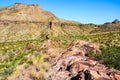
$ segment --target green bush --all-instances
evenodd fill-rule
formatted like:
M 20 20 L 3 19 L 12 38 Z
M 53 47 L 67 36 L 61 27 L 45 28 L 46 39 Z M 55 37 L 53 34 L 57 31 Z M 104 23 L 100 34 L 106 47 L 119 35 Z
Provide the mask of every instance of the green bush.
M 118 46 L 110 46 L 106 47 L 101 47 L 102 54 L 98 55 L 99 54 L 93 54 L 93 52 L 91 52 L 90 51 L 89 56 L 93 56 L 100 60 L 104 60 L 102 61 L 110 68 L 115 68 L 120 70 L 120 61 L 119 63 L 120 59 L 120 47 Z
M 102 53 L 102 54 L 100 58 L 100 59 L 104 60 L 105 64 L 109 67 L 113 67 L 119 69 L 120 69 L 120 61 L 119 63 L 120 59 L 120 47 L 118 46 L 110 46 L 112 47 L 102 48 L 101 47 Z

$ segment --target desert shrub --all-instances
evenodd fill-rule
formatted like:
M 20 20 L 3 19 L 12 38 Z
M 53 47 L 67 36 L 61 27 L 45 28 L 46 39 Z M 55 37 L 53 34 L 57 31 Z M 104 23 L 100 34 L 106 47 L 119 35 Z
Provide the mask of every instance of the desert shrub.
M 120 69 L 120 61 L 119 63 L 120 59 L 120 47 L 118 46 L 110 46 L 112 47 L 102 48 L 101 48 L 103 55 L 102 53 L 101 57 L 98 57 L 102 60 L 104 60 L 105 64 L 109 67 L 113 67 L 119 69 Z
M 119 63 L 120 59 L 120 47 L 118 46 L 109 46 L 107 47 L 101 47 L 102 54 L 98 54 L 100 55 L 96 54 L 92 53 L 94 52 L 90 52 L 88 56 L 93 56 L 97 58 L 97 59 L 101 61 L 102 60 L 104 64 L 105 64 L 110 68 L 115 68 L 120 70 L 120 61 Z
M 34 63 L 32 62 L 34 61 L 30 60 L 26 62 L 31 65 Z

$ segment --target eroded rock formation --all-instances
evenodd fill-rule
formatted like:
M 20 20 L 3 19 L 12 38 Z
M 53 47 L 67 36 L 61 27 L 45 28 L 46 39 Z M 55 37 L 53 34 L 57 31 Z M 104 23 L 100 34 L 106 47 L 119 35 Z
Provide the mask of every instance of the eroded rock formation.
M 80 42 L 73 43 L 65 50 L 61 53 L 60 53 L 61 55 L 53 65 L 51 69 L 48 71 L 47 75 L 48 75 L 46 80 L 120 80 L 120 72 L 116 70 L 109 69 L 104 65 L 99 63 L 96 59 L 92 58 L 90 58 L 84 55 L 86 54 L 90 51 L 93 50 L 99 52 L 100 52 L 98 46 L 97 46 L 94 44 L 88 42 L 82 41 L 78 41 Z

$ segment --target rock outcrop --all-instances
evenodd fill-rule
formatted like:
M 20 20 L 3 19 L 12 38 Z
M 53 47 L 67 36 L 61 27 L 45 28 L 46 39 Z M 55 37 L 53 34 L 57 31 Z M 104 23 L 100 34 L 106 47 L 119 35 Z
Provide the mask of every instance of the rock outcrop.
M 99 52 L 100 52 L 100 51 L 96 45 L 88 42 L 82 41 L 81 41 L 74 43 L 75 42 L 71 43 L 71 44 L 68 48 L 61 53 L 59 54 L 62 55 L 58 58 L 57 58 L 56 62 L 53 62 L 53 66 L 52 67 L 47 73 L 47 79 L 45 80 L 120 80 L 120 72 L 116 70 L 109 69 L 104 65 L 99 63 L 96 59 L 87 57 L 88 56 L 84 56 L 90 51 L 93 50 Z
M 120 21 L 117 19 L 116 19 L 111 23 L 116 24 L 120 24 Z

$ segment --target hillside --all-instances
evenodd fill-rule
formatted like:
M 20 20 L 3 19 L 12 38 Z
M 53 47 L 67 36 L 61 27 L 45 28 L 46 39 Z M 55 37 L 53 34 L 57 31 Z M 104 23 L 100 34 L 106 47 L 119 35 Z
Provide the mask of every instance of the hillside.
M 89 24 L 83 24 L 79 22 L 62 19 L 61 19 L 57 17 L 51 12 L 44 10 L 37 4 L 31 4 L 15 3 L 15 4 L 8 6 L 4 7 L 0 7 L 0 80 L 22 80 L 20 79 L 27 80 L 119 80 L 120 78 L 120 62 L 119 64 L 120 58 L 120 25 L 120 21 L 116 19 L 112 22 L 108 22 L 100 25 L 91 23 Z
M 2 21 L 6 20 L 6 21 L 10 20 L 11 21 L 31 21 L 32 22 L 33 21 L 38 22 L 36 21 L 41 21 L 42 23 L 42 21 L 57 20 L 57 19 L 51 12 L 45 11 L 40 8 L 38 4 L 28 4 L 16 3 L 12 5 L 7 7 L 0 10 L 0 16 L 1 14 L 0 19 Z
M 0 25 L 1 23 L 0 28 L 1 31 L 0 36 L 0 40 L 1 42 L 8 41 L 14 41 L 29 40 L 40 39 L 42 35 L 43 36 L 45 37 L 47 36 L 51 36 L 51 34 L 56 34 L 52 36 L 57 36 L 59 34 L 64 34 L 64 31 L 61 30 L 61 26 L 65 26 L 69 25 L 73 27 L 75 24 L 75 26 L 80 24 L 81 23 L 74 22 L 71 24 L 72 21 L 62 20 L 57 18 L 55 15 L 48 11 L 46 11 L 42 9 L 36 4 L 30 4 L 32 5 L 28 4 L 16 3 L 12 5 L 1 9 L 0 12 Z M 53 27 L 55 28 L 52 28 Z
M 87 39 L 89 38 L 85 35 L 91 36 L 91 34 L 102 33 L 102 34 L 111 32 L 115 32 L 116 34 L 116 35 L 120 35 L 117 33 L 116 32 L 120 32 L 120 27 L 119 20 L 103 24 L 104 25 L 87 24 L 83 24 L 78 22 L 61 19 L 57 18 L 54 14 L 48 11 L 46 11 L 41 8 L 36 4 L 30 4 L 16 3 L 12 5 L 1 9 L 0 12 L 0 31 L 0 42 L 5 42 L 5 41 L 9 42 L 14 41 L 33 40 L 41 40 L 41 37 L 45 39 L 49 39 L 47 38 L 54 39 L 54 38 L 57 39 L 57 38 L 64 39 L 74 37 L 73 39 L 76 38 L 83 38 L 88 40 L 92 38 Z

